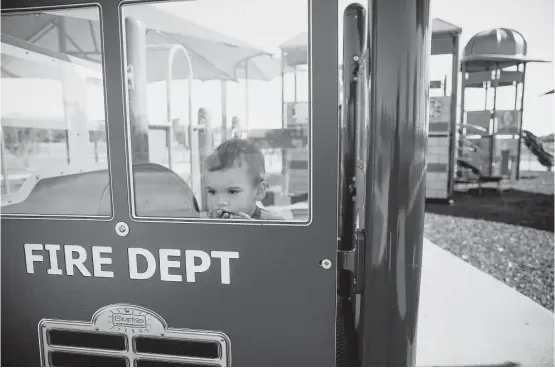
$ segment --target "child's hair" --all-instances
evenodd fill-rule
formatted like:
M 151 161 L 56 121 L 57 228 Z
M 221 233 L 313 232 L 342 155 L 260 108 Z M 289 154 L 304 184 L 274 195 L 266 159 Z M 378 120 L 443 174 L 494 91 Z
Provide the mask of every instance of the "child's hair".
M 240 167 L 247 164 L 249 174 L 253 180 L 256 186 L 265 179 L 265 163 L 263 154 L 259 148 L 249 140 L 243 139 L 230 139 L 221 144 L 211 153 L 207 156 L 204 162 L 204 166 L 205 170 L 210 172 L 222 170 L 234 167 Z

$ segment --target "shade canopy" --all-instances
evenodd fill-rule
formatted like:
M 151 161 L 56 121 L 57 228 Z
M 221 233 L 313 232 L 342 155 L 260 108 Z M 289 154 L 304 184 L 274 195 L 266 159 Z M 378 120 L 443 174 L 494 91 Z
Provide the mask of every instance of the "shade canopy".
M 304 65 L 308 63 L 308 32 L 302 32 L 291 38 L 280 45 L 285 63 L 284 67 L 291 66 Z M 463 30 L 459 27 L 441 19 L 436 18 L 432 20 L 432 49 L 434 49 L 434 42 L 442 43 L 442 39 L 454 37 L 458 36 L 461 32 Z
M 467 72 L 477 72 L 491 70 L 496 68 L 500 69 L 520 64 L 532 62 L 547 62 L 547 60 L 530 57 L 527 54 L 527 42 L 521 33 L 515 30 L 506 28 L 495 28 L 478 33 L 470 39 L 464 49 L 463 53 L 462 64 Z
M 234 80 L 245 77 L 244 66 L 248 64 L 248 79 L 270 80 L 280 74 L 280 61 L 272 58 L 270 53 L 241 41 L 161 10 L 149 4 L 139 6 L 124 6 L 123 11 L 124 17 L 131 17 L 142 22 L 146 29 L 146 42 L 148 46 L 178 44 L 185 47 L 191 56 L 194 78 L 198 80 Z M 96 8 L 77 9 L 40 12 L 25 14 L 3 15 L 2 20 L 2 34 L 24 41 L 51 51 L 58 52 L 98 64 L 102 61 L 99 14 Z M 167 51 L 150 49 L 147 53 L 147 76 L 148 82 L 163 80 L 166 75 Z M 38 73 L 31 70 L 11 56 L 2 55 L 2 77 L 41 77 Z M 187 78 L 186 62 L 175 62 L 174 67 L 174 78 Z M 43 77 L 50 78 L 50 74 L 46 73 Z

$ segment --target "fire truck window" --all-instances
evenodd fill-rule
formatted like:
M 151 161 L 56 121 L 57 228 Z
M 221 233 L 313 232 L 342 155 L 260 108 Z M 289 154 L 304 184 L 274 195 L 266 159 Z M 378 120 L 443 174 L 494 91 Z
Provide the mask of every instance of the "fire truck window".
M 309 220 L 311 164 L 310 150 L 311 136 L 308 42 L 308 0 L 204 0 L 122 5 L 122 25 L 124 37 L 124 69 L 127 73 L 125 85 L 131 166 L 135 172 L 140 165 L 156 165 L 141 174 L 142 182 L 133 171 L 132 179 L 133 215 L 140 218 L 193 219 L 199 220 L 305 222 Z
M 101 36 L 99 8 L 94 6 L 84 8 L 2 14 L 1 85 L 1 198 L 3 214 L 36 215 L 107 216 L 111 215 L 111 207 L 108 165 Z

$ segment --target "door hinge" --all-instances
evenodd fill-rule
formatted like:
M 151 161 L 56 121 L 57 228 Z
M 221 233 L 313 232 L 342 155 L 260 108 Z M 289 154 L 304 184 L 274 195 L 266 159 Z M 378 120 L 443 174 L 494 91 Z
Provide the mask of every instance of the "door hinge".
M 354 272 L 355 268 L 355 256 L 356 252 L 353 248 L 353 250 L 345 251 L 338 251 L 338 264 L 340 269 L 347 270 L 353 272 Z
M 348 251 L 342 250 L 338 251 L 338 267 L 341 269 L 350 271 L 353 273 L 355 289 L 355 293 L 360 294 L 362 293 L 364 284 L 364 275 L 365 253 L 366 242 L 364 228 L 355 230 L 354 248 Z

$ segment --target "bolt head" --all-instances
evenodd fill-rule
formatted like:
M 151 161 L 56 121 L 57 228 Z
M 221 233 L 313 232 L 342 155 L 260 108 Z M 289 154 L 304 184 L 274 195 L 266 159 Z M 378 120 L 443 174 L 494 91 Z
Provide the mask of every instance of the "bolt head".
M 116 224 L 115 229 L 116 233 L 121 236 L 126 236 L 129 232 L 129 228 L 127 224 L 123 222 L 120 222 Z

